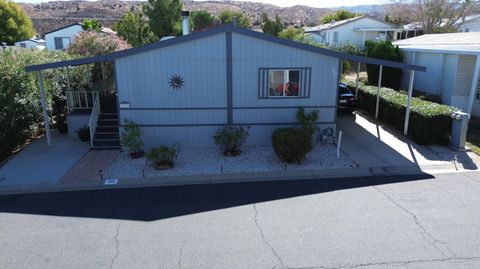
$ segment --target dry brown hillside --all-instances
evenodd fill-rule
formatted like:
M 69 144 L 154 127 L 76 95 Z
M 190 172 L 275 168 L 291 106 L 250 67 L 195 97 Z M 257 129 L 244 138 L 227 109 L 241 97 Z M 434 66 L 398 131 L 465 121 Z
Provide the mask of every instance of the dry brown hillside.
M 142 5 L 146 2 L 140 1 L 121 1 L 104 0 L 95 2 L 85 1 L 58 1 L 35 4 L 21 3 L 20 4 L 31 18 L 34 24 L 36 31 L 40 34 L 53 30 L 66 25 L 81 21 L 86 18 L 95 18 L 100 20 L 104 26 L 110 26 L 128 11 L 142 11 Z M 267 4 L 251 2 L 229 1 L 224 1 L 220 2 L 214 1 L 198 2 L 184 1 L 184 9 L 189 10 L 206 10 L 214 14 L 217 14 L 226 9 L 242 11 L 250 17 L 254 26 L 258 26 L 260 15 L 263 11 L 272 16 L 278 14 L 287 24 L 300 26 L 317 24 L 322 15 L 329 11 L 328 9 L 316 8 L 301 5 L 285 8 Z

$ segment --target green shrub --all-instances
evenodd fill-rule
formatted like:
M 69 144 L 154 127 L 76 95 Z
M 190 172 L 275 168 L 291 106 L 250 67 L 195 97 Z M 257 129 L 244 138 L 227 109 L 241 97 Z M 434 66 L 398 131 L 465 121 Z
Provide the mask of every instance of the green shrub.
M 77 133 L 80 140 L 84 142 L 89 141 L 90 139 L 90 130 L 88 126 L 83 126 L 76 130 L 76 134 Z
M 304 109 L 303 107 L 300 107 L 297 112 L 296 117 L 297 120 L 303 130 L 311 136 L 314 135 L 318 128 L 317 123 L 319 116 L 317 109 L 307 114 Z
M 390 41 L 370 41 L 365 42 L 365 48 L 366 56 L 368 57 L 392 61 L 397 62 L 403 62 L 403 54 L 398 46 L 393 45 Z M 403 69 L 388 67 L 384 66 L 382 74 L 382 85 L 386 87 L 395 88 L 400 88 L 403 74 Z M 379 71 L 380 66 L 367 64 L 366 66 L 367 70 L 368 77 L 368 81 L 370 85 L 378 85 Z
M 176 143 L 169 147 L 167 146 L 161 146 L 157 148 L 152 149 L 146 153 L 146 157 L 152 164 L 152 165 L 155 169 L 164 170 L 174 167 L 174 162 L 178 154 L 179 150 L 179 145 Z
M 279 158 L 282 162 L 291 163 L 301 163 L 304 159 L 307 153 L 311 151 L 313 147 L 311 135 L 310 135 L 301 128 L 285 128 L 277 129 L 273 132 L 272 137 L 272 144 L 275 152 Z
M 217 133 L 213 136 L 215 144 L 219 146 L 225 156 L 236 156 L 240 155 L 241 151 L 241 147 L 245 142 L 249 134 L 248 132 L 248 128 L 244 128 L 240 126 L 225 126 L 218 130 Z
M 28 65 L 60 61 L 74 58 L 74 56 L 69 55 L 65 52 L 44 50 L 44 51 L 33 50 L 7 49 L 5 50 L 0 50 L 0 152 L 0 161 L 6 159 L 14 151 L 20 148 L 30 139 L 35 138 L 38 133 L 44 128 L 43 117 L 41 106 L 36 73 L 28 73 L 23 69 Z M 53 98 L 58 96 L 62 96 L 65 88 L 64 69 L 52 69 L 43 71 L 44 79 L 44 84 L 49 114 L 53 116 L 60 112 L 53 109 L 57 103 L 64 98 Z M 77 78 L 76 73 L 72 72 L 71 82 L 76 84 Z
M 451 115 L 456 109 L 450 106 L 435 103 L 419 99 L 414 97 L 411 103 L 411 109 L 408 134 L 415 142 L 421 145 L 434 144 L 438 144 L 445 145 L 449 143 L 449 137 L 451 133 L 452 123 Z M 381 88 L 380 92 L 379 113 L 379 120 L 389 124 L 399 131 L 403 132 L 405 117 L 407 96 L 389 88 Z M 377 87 L 360 84 L 359 89 L 358 108 L 364 110 L 373 116 L 375 113 Z M 349 85 L 354 86 L 354 82 Z
M 143 156 L 143 141 L 139 138 L 144 134 L 141 130 L 137 124 L 125 118 L 124 122 L 125 122 L 124 130 L 121 137 L 121 144 L 126 147 L 128 152 L 133 159 L 138 158 Z

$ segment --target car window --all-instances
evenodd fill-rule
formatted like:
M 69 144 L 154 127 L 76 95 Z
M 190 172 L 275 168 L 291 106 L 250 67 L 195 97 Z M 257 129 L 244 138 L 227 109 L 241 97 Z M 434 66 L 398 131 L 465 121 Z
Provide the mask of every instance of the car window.
M 340 86 L 339 89 L 339 94 L 349 94 L 351 93 L 346 87 Z

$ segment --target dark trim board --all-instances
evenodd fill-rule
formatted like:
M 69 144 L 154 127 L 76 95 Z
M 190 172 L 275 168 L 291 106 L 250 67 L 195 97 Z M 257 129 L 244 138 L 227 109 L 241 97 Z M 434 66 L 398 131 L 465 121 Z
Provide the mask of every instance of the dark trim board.
M 227 31 L 226 36 L 226 80 L 227 86 L 226 84 L 227 94 L 227 121 L 228 125 L 232 125 L 233 121 L 233 108 L 232 110 L 233 104 L 233 76 L 232 47 L 232 33 Z
M 42 35 L 47 36 L 45 35 L 49 34 L 65 29 L 76 25 L 81 26 L 81 24 L 79 23 L 72 23 L 74 24 L 70 24 L 54 30 L 47 32 Z
M 140 108 L 142 107 L 134 108 L 120 108 L 120 110 L 125 111 L 148 111 L 157 110 L 161 111 L 176 110 L 176 111 L 181 110 L 227 110 L 227 107 L 146 107 Z
M 222 33 L 227 33 L 227 40 L 229 39 L 228 34 L 236 33 L 271 42 L 299 49 L 344 60 L 369 64 L 380 65 L 408 70 L 420 71 L 424 72 L 428 69 L 423 66 L 402 63 L 351 55 L 336 51 L 285 39 L 243 28 L 237 27 L 231 24 L 227 24 L 191 34 L 153 43 L 146 45 L 104 55 L 80 59 L 36 65 L 28 66 L 24 69 L 28 72 L 39 71 L 47 69 L 86 64 L 105 61 L 112 61 L 116 59 L 152 50 L 179 44 Z
M 197 110 L 227 110 L 227 107 L 153 107 L 137 108 L 119 108 L 119 110 L 124 111 L 156 111 L 154 110 L 163 111 L 179 111 L 186 110 L 184 111 Z M 233 110 L 241 110 L 272 109 L 297 109 L 301 107 L 306 108 L 337 108 L 337 106 L 332 105 L 330 106 L 262 106 L 240 107 L 232 107 Z
M 202 124 L 138 124 L 139 127 L 222 127 L 227 125 L 227 123 L 213 123 L 211 124 L 206 123 Z M 233 126 L 297 126 L 301 124 L 297 122 L 289 122 L 287 123 L 234 123 Z M 337 124 L 334 122 L 318 122 L 315 124 Z M 122 124 L 120 127 L 124 127 L 126 126 Z

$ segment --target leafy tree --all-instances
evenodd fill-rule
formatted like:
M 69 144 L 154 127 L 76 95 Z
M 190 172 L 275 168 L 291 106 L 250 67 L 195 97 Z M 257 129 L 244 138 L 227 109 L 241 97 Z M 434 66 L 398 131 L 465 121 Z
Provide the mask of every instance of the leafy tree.
M 143 5 L 143 9 L 144 13 L 149 18 L 148 22 L 151 30 L 157 38 L 161 38 L 167 36 L 172 36 L 177 35 L 181 33 L 181 20 L 182 2 L 179 0 L 148 0 L 148 3 Z
M 96 19 L 84 19 L 82 23 L 81 22 L 82 29 L 86 31 L 90 31 L 101 32 L 102 28 L 102 26 L 100 22 Z
M 392 61 L 397 62 L 403 62 L 403 54 L 400 50 L 398 46 L 393 45 L 390 41 L 367 41 L 365 44 L 365 48 L 366 56 L 368 57 Z M 404 70 L 396 68 L 388 67 L 383 67 L 382 80 L 382 86 L 397 89 L 400 87 L 402 79 L 403 71 Z M 379 66 L 375 65 L 371 65 L 367 64 L 367 68 L 368 80 L 369 84 L 374 85 L 378 85 L 379 71 Z
M 262 21 L 261 26 L 263 32 L 271 35 L 278 36 L 279 33 L 284 30 L 284 24 L 283 22 L 278 15 L 277 13 L 274 20 L 270 20 L 267 14 L 266 13 L 262 13 L 261 17 Z
M 101 55 L 125 49 L 129 47 L 129 46 L 126 42 L 115 35 L 104 33 L 100 33 L 92 31 L 79 32 L 81 33 L 76 35 L 72 43 L 68 48 L 67 51 L 72 54 L 84 56 L 94 56 Z
M 339 21 L 353 18 L 361 16 L 363 14 L 357 13 L 353 13 L 346 10 L 339 10 L 334 13 L 331 13 L 326 15 L 321 18 L 321 22 L 324 24 L 330 23 L 332 21 Z
M 19 5 L 11 1 L 5 0 L 0 0 L 0 42 L 5 42 L 9 45 L 13 45 L 15 42 L 23 40 L 32 38 L 35 34 L 32 23 L 30 19 Z
M 227 24 L 234 23 L 235 20 L 236 25 L 245 28 L 250 28 L 251 24 L 250 19 L 246 15 L 241 12 L 234 11 L 230 10 L 223 10 L 218 16 L 218 17 L 222 23 L 223 24 Z
M 195 30 L 199 30 L 207 28 L 213 25 L 214 25 L 215 18 L 212 14 L 205 10 L 201 10 L 199 11 L 192 11 L 190 14 L 191 19 L 190 20 L 190 25 L 191 29 Z
M 278 34 L 279 37 L 299 42 L 308 44 L 315 45 L 316 42 L 309 36 L 306 34 L 302 28 L 298 28 L 290 27 L 286 29 L 285 29 Z
M 113 28 L 121 38 L 128 42 L 131 46 L 135 47 L 147 44 L 154 42 L 156 38 L 153 32 L 151 31 L 147 21 L 145 19 L 141 13 L 135 13 L 127 12 L 127 14 L 123 16 L 121 20 L 116 23 Z
M 472 12 L 480 2 L 477 0 L 390 0 L 394 3 L 395 9 L 395 17 L 402 18 L 406 17 L 410 18 L 411 22 L 420 22 L 422 26 L 424 33 L 435 33 L 456 32 L 460 26 L 464 23 L 466 17 L 472 14 Z

